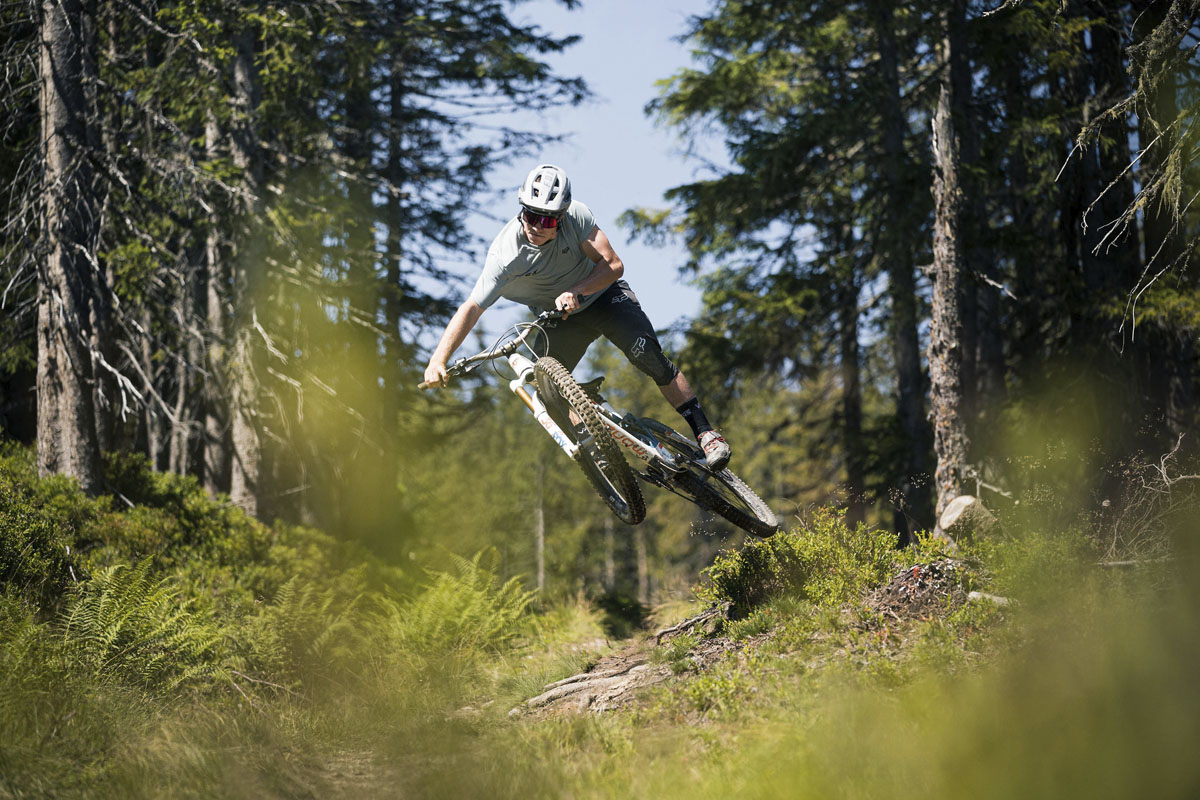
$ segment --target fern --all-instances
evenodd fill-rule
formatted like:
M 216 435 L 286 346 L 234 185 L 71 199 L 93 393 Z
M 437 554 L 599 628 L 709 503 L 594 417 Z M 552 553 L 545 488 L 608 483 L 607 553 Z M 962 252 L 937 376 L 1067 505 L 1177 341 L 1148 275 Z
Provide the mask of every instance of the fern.
M 431 580 L 422 591 L 406 603 L 384 600 L 382 623 L 386 633 L 400 650 L 423 657 L 461 655 L 498 651 L 518 633 L 526 610 L 534 595 L 523 589 L 518 579 L 514 578 L 502 584 L 491 571 L 481 566 L 482 552 L 470 560 L 452 555 L 457 573 L 430 572 Z
M 273 603 L 265 608 L 261 616 L 251 624 L 254 653 L 259 666 L 284 683 L 307 682 L 329 678 L 353 666 L 362 641 L 359 634 L 358 611 L 359 594 L 345 599 L 333 588 L 317 589 L 312 582 L 294 575 L 280 587 Z
M 198 686 L 225 676 L 221 662 L 223 633 L 209 616 L 191 612 L 189 603 L 180 600 L 178 590 L 166 579 L 154 581 L 150 574 L 150 560 L 146 559 L 134 567 L 119 565 L 102 570 L 84 589 L 62 618 L 63 639 L 79 663 L 98 677 L 115 679 L 150 689 L 173 690 L 185 686 Z

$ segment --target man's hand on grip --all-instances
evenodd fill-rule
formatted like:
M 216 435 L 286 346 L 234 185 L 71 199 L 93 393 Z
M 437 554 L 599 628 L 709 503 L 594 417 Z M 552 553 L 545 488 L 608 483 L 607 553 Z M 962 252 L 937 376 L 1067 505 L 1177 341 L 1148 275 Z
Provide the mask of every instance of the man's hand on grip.
M 424 374 L 425 382 L 431 386 L 445 387 L 448 375 L 446 365 L 442 363 L 431 362 L 426 368 Z

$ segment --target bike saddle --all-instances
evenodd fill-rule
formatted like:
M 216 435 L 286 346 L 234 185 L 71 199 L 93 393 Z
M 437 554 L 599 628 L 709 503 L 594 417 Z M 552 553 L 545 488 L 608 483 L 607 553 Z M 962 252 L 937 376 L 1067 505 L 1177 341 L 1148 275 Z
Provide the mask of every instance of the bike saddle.
M 578 383 L 580 387 L 588 397 L 598 403 L 603 403 L 604 401 L 599 392 L 600 387 L 605 379 L 603 375 L 589 381 Z

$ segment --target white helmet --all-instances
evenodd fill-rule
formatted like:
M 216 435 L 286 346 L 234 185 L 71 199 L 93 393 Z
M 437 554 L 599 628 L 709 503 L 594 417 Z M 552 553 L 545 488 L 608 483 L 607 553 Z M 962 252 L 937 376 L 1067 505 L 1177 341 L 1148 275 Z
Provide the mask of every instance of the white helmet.
M 518 199 L 521 205 L 534 211 L 550 216 L 558 217 L 565 213 L 571 203 L 571 187 L 565 171 L 554 165 L 544 164 L 536 167 L 528 174 L 519 190 Z

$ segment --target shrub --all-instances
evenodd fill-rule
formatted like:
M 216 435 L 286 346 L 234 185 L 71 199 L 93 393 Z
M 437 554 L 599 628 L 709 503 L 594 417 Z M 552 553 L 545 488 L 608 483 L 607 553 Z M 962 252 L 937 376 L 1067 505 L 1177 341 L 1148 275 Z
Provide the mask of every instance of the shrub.
M 748 541 L 740 550 L 723 552 L 703 574 L 708 581 L 694 590 L 699 598 L 716 604 L 731 603 L 733 617 L 740 617 L 770 598 L 786 592 L 793 592 L 818 605 L 840 604 L 854 598 L 867 587 L 880 583 L 888 576 L 897 541 L 894 533 L 868 530 L 862 523 L 852 531 L 845 523 L 843 513 L 834 508 L 819 509 L 802 527 L 769 538 Z
M 0 443 L 0 586 L 12 589 L 33 600 L 43 609 L 55 606 L 73 581 L 84 577 L 71 551 L 79 531 L 107 510 L 107 501 L 87 499 L 74 481 L 60 476 L 39 480 L 36 475 L 32 450 Z
M 210 498 L 194 476 L 155 472 L 143 455 L 113 452 L 105 457 L 105 477 L 108 487 L 128 509 L 108 517 L 88 532 L 108 550 L 96 554 L 97 567 L 106 559 L 111 563 L 135 561 L 151 556 L 158 567 L 169 567 L 202 558 L 207 562 L 225 565 L 246 565 L 262 559 L 269 543 L 268 531 L 263 525 L 226 500 Z

